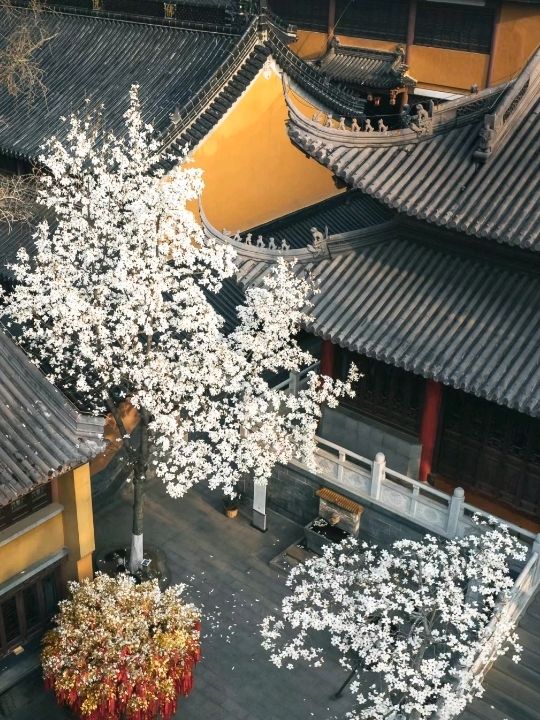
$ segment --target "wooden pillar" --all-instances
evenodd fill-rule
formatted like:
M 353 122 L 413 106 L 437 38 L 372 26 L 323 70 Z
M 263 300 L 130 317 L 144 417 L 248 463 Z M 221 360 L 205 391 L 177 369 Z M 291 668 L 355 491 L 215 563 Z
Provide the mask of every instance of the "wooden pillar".
M 414 44 L 415 28 L 417 9 L 417 0 L 409 0 L 409 7 L 408 20 L 407 33 L 405 53 L 405 62 L 408 64 L 410 60 L 410 47 Z
M 335 376 L 335 347 L 330 340 L 323 340 L 321 348 L 321 374 L 334 378 Z
M 419 480 L 426 483 L 431 472 L 439 424 L 443 385 L 432 380 L 427 380 L 426 385 L 424 402 L 422 414 L 420 434 L 420 441 L 422 446 L 420 463 Z
M 495 8 L 492 31 L 490 53 L 486 78 L 486 87 L 490 87 L 493 82 L 493 73 L 497 49 L 497 45 L 500 23 L 501 5 L 500 1 Z
M 328 18 L 327 39 L 328 45 L 334 39 L 335 33 L 336 7 L 336 0 L 329 0 L 328 11 Z

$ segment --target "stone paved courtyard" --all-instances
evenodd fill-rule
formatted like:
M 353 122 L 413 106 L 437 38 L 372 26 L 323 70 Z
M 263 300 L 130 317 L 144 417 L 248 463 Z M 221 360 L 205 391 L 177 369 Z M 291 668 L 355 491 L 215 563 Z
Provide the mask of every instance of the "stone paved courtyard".
M 301 527 L 275 514 L 270 514 L 267 533 L 261 533 L 250 526 L 249 519 L 241 515 L 232 520 L 224 517 L 221 494 L 193 489 L 182 501 L 169 499 L 160 484 L 154 483 L 149 490 L 145 521 L 145 540 L 165 551 L 172 582 L 189 582 L 191 599 L 203 606 L 203 658 L 196 672 L 195 689 L 189 698 L 181 700 L 176 717 L 185 720 L 325 720 L 342 716 L 350 706 L 350 698 L 346 695 L 338 701 L 330 699 L 346 676 L 332 655 L 321 669 L 298 667 L 292 671 L 274 668 L 260 645 L 258 627 L 261 619 L 275 608 L 285 591 L 284 577 L 268 565 L 271 559 L 303 533 Z M 120 496 L 114 503 L 96 516 L 96 542 L 99 549 L 124 544 L 130 529 L 130 506 L 127 497 Z M 42 691 L 36 676 L 35 688 L 27 687 L 32 700 L 12 716 L 11 720 L 58 720 L 70 717 L 68 713 L 56 707 L 51 697 Z

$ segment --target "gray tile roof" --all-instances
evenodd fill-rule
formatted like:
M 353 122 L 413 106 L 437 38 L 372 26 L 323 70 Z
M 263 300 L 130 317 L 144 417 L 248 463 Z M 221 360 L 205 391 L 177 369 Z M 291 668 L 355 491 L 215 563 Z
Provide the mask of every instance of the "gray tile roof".
M 84 415 L 78 412 L 57 389 L 53 386 L 0 326 L 0 506 L 29 491 L 36 485 L 85 462 L 99 453 L 103 448 L 103 418 Z
M 139 84 L 143 115 L 163 135 L 165 143 L 196 144 L 208 133 L 253 80 L 270 53 L 289 77 L 326 108 L 341 114 L 361 115 L 366 102 L 349 92 L 332 86 L 324 75 L 294 54 L 283 40 L 283 31 L 265 17 L 254 18 L 243 34 L 229 29 L 211 30 L 190 29 L 157 19 L 143 18 L 128 20 L 111 15 L 87 14 L 81 11 L 61 9 L 44 15 L 45 30 L 52 38 L 36 52 L 35 59 L 42 71 L 46 92 L 36 94 L 31 103 L 24 97 L 12 98 L 6 92 L 0 93 L 0 153 L 28 159 L 37 159 L 42 144 L 53 135 L 62 137 L 68 129 L 60 121 L 60 117 L 102 106 L 105 126 L 119 134 L 123 128 L 123 120 L 129 89 L 134 82 Z M 2 38 L 8 36 L 10 28 L 5 27 Z
M 324 201 L 255 227 L 250 230 L 254 238 L 260 235 L 267 239 L 273 236 L 278 245 L 284 238 L 291 248 L 302 248 L 314 241 L 310 228 L 314 227 L 324 232 L 326 227 L 332 234 L 345 233 L 353 229 L 365 228 L 385 222 L 391 219 L 394 213 L 384 205 L 367 195 L 358 191 L 349 191 Z
M 46 92 L 37 94 L 32 103 L 23 97 L 13 98 L 6 92 L 0 93 L 0 151 L 16 156 L 36 158 L 43 142 L 54 134 L 61 137 L 67 129 L 58 119 L 73 112 L 94 109 L 103 104 L 105 125 L 118 133 L 124 125 L 123 117 L 131 84 L 139 83 L 144 119 L 153 123 L 158 131 L 164 131 L 170 124 L 170 114 L 177 108 L 182 108 L 205 84 L 225 60 L 238 41 L 238 35 L 233 34 L 190 30 L 154 22 L 129 21 L 58 10 L 44 15 L 45 30 L 52 38 L 36 52 L 35 58 L 42 70 Z M 9 28 L 3 27 L 3 34 L 7 35 Z
M 404 61 L 404 53 L 399 51 L 389 52 L 371 49 L 344 46 L 334 41 L 325 56 L 314 62 L 315 66 L 334 80 L 358 87 L 375 90 L 387 90 L 407 86 L 415 86 L 416 82 L 413 78 L 406 75 L 407 67 Z
M 303 116 L 291 105 L 290 134 L 295 143 L 325 165 L 351 186 L 360 189 L 402 213 L 464 233 L 534 250 L 540 249 L 540 66 L 539 51 L 515 82 L 506 87 L 495 88 L 446 104 L 435 110 L 424 133 L 408 128 L 384 133 L 355 132 L 326 127 Z
M 440 232 L 430 240 L 425 228 L 393 221 L 359 231 L 329 237 L 327 253 L 315 258 L 308 249 L 277 253 L 236 244 L 240 266 L 239 281 L 245 285 L 259 284 L 270 268 L 276 254 L 281 254 L 297 260 L 296 273 L 309 272 L 317 282 L 320 292 L 313 297 L 310 312 L 314 319 L 307 330 L 348 349 L 533 416 L 540 417 L 540 275 L 537 264 L 504 257 L 487 261 L 485 251 L 466 248 L 451 234 Z

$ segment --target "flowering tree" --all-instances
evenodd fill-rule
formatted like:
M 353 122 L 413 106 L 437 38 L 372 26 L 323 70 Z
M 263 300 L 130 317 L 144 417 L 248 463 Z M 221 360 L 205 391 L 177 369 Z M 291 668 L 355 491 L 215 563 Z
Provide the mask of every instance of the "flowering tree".
M 459 714 L 471 698 L 482 693 L 482 685 L 471 669 L 492 631 L 488 625 L 496 609 L 496 603 L 513 586 L 507 565 L 511 559 L 524 559 L 524 549 L 504 526 L 490 526 L 478 521 L 478 532 L 462 538 L 444 541 L 429 535 L 422 541 L 401 540 L 384 549 L 351 540 L 326 548 L 323 556 L 294 567 L 287 582 L 292 591 L 283 601 L 281 619 L 267 617 L 262 625 L 263 646 L 270 651 L 273 663 L 292 668 L 292 661 L 303 659 L 317 666 L 324 661 L 324 651 L 315 643 L 314 632 L 326 632 L 341 655 L 344 666 L 357 670 L 355 681 L 350 684 L 359 706 L 348 717 L 375 720 L 428 719 L 437 711 L 439 720 L 448 720 Z M 511 623 L 499 623 L 494 645 L 496 653 L 502 654 L 512 647 L 518 652 L 517 637 Z
M 101 119 L 72 117 L 66 143 L 51 139 L 41 160 L 50 172 L 42 174 L 38 202 L 55 212 L 55 226 L 42 222 L 37 229 L 35 258 L 21 250 L 13 271 L 17 284 L 13 294 L 5 298 L 6 312 L 23 327 L 24 342 L 49 370 L 50 379 L 92 400 L 96 412 L 110 411 L 116 420 L 133 475 L 134 509 L 130 569 L 136 572 L 143 558 L 143 497 L 149 466 L 163 480 L 171 496 L 180 497 L 195 483 L 204 480 L 232 495 L 237 482 L 249 472 L 259 482 L 266 482 L 276 461 L 288 462 L 294 455 L 311 464 L 321 403 L 337 404 L 338 395 L 350 391 L 350 384 L 310 375 L 308 387 L 295 396 L 284 396 L 267 383 L 268 373 L 297 370 L 314 360 L 299 348 L 294 338 L 304 320 L 309 281 L 296 278 L 289 263 L 277 261 L 262 287 L 247 290 L 245 304 L 238 309 L 239 326 L 227 334 L 209 299 L 235 271 L 233 249 L 208 238 L 186 205 L 197 198 L 202 190 L 201 172 L 184 163 L 185 156 L 168 159 L 176 163 L 166 176 L 160 164 L 159 142 L 141 118 L 137 89 L 133 87 L 124 137 L 115 137 L 101 130 Z M 139 410 L 139 433 L 131 435 L 125 429 L 119 408 L 126 397 Z
M 55 620 L 56 627 L 45 635 L 42 656 L 43 671 L 47 687 L 54 691 L 59 702 L 66 705 L 83 720 L 152 720 L 157 717 L 168 720 L 174 715 L 179 695 L 187 695 L 193 686 L 193 667 L 200 657 L 199 639 L 200 620 L 197 608 L 182 601 L 182 586 L 171 587 L 161 592 L 156 581 L 137 584 L 127 574 L 112 578 L 103 574 L 97 574 L 94 581 L 70 582 L 71 599 L 61 601 L 59 613 Z

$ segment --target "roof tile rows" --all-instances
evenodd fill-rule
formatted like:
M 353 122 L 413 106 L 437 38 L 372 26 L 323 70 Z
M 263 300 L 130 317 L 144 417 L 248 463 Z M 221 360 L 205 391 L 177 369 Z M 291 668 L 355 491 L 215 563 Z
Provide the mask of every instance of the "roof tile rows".
M 296 273 L 310 272 L 321 291 L 313 297 L 310 312 L 314 319 L 308 330 L 345 348 L 534 416 L 540 417 L 540 280 L 540 276 L 523 270 L 485 262 L 483 257 L 417 241 L 405 236 L 397 224 L 392 237 L 352 250 L 339 251 L 338 246 L 331 248 L 329 258 L 296 264 Z M 246 252 L 241 259 L 240 280 L 247 285 L 258 284 L 269 270 L 270 263 L 253 258 Z
M 59 118 L 77 112 L 95 111 L 103 106 L 104 122 L 108 129 L 121 133 L 131 85 L 138 82 L 144 119 L 155 125 L 157 131 L 162 132 L 170 125 L 170 114 L 177 108 L 182 108 L 223 63 L 238 41 L 238 35 L 191 30 L 149 22 L 127 21 L 59 11 L 43 15 L 46 33 L 52 38 L 35 53 L 35 59 L 42 70 L 45 89 L 37 91 L 32 99 L 25 96 L 12 97 L 6 92 L 0 93 L 0 151 L 25 158 L 37 158 L 41 146 L 52 134 L 61 137 L 68 131 Z M 2 38 L 8 35 L 10 27 L 3 27 Z
M 103 418 L 81 415 L 29 360 L 23 352 L 0 327 L 0 471 L 0 507 L 39 484 L 60 473 L 84 463 L 103 449 Z
M 386 90 L 398 88 L 405 85 L 413 87 L 416 83 L 413 78 L 406 75 L 407 66 L 404 62 L 404 53 L 398 51 L 390 52 L 361 48 L 343 46 L 334 41 L 327 54 L 315 62 L 316 67 L 336 81 L 371 90 Z
M 347 130 L 323 128 L 291 110 L 290 134 L 294 141 L 351 186 L 361 190 L 398 211 L 463 233 L 533 250 L 540 250 L 540 95 L 540 52 L 514 85 L 497 95 L 490 91 L 444 107 L 439 114 L 435 112 L 433 133 L 417 134 L 411 129 L 385 133 L 353 133 Z M 495 104 L 479 116 L 478 110 L 486 99 Z M 438 122 L 438 116 L 447 117 L 454 112 L 454 121 Z

